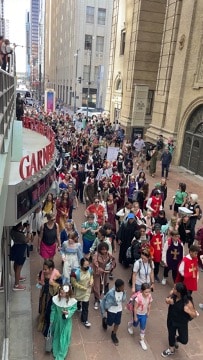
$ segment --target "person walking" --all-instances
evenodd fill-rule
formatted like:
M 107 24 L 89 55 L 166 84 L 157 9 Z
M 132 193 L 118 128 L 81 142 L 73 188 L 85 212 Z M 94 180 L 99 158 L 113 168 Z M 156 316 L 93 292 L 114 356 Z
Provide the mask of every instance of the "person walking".
M 88 321 L 88 317 L 89 301 L 91 293 L 91 289 L 93 284 L 93 273 L 88 260 L 84 258 L 83 257 L 80 261 L 80 268 L 79 268 L 74 272 L 72 272 L 71 277 L 71 283 L 74 289 L 74 294 L 77 301 L 77 310 L 82 312 L 81 313 L 81 321 L 84 325 L 87 328 L 91 327 L 91 323 Z
M 188 322 L 199 315 L 194 308 L 192 296 L 188 294 L 186 286 L 181 282 L 175 284 L 172 290 L 169 295 L 166 299 L 166 302 L 169 306 L 168 311 L 167 322 L 168 334 L 169 348 L 163 351 L 161 355 L 163 357 L 167 357 L 175 354 L 175 349 L 177 350 L 179 346 L 178 343 L 179 342 L 185 346 L 188 342 Z
M 124 289 L 124 281 L 121 279 L 117 279 L 115 282 L 115 287 L 109 290 L 100 303 L 100 307 L 102 315 L 102 325 L 105 331 L 106 329 L 107 331 L 107 327 L 113 325 L 113 329 L 111 334 L 111 338 L 113 342 L 116 346 L 120 343 L 117 337 L 117 333 L 119 326 L 121 322 L 122 312 L 122 303 L 124 303 L 126 299 L 126 293 Z M 105 316 L 105 312 L 107 312 L 107 317 Z
M 133 303 L 132 320 L 128 323 L 128 333 L 132 336 L 134 332 L 133 330 L 133 326 L 136 327 L 140 324 L 140 344 L 143 350 L 147 350 L 147 346 L 145 340 L 145 333 L 147 321 L 148 317 L 150 313 L 151 304 L 153 300 L 151 295 L 151 291 L 150 284 L 144 282 L 141 286 L 141 290 L 134 295 L 136 295 L 133 300 L 132 299 Z
M 147 283 L 150 284 L 150 288 L 154 290 L 154 264 L 152 260 L 151 259 L 150 253 L 150 249 L 146 247 L 142 250 L 141 251 L 141 257 L 139 260 L 135 261 L 133 268 L 132 283 L 132 294 L 136 291 L 140 291 L 143 283 Z
M 168 178 L 169 167 L 172 160 L 172 156 L 171 153 L 170 153 L 168 148 L 166 147 L 163 153 L 162 153 L 160 161 L 161 161 L 162 169 L 162 173 L 161 175 L 163 179 L 165 177 L 167 180 Z
M 51 331 L 53 335 L 53 355 L 55 360 L 65 360 L 70 345 L 72 333 L 72 317 L 77 309 L 77 300 L 72 297 L 72 291 L 68 285 L 64 285 L 63 287 L 59 288 L 59 293 L 53 297 L 51 311 L 50 319 L 50 323 Z
M 58 245 L 59 249 L 61 245 L 60 242 L 60 237 L 58 224 L 55 222 L 56 220 L 55 214 L 50 213 L 46 215 L 48 221 L 42 225 L 40 229 L 40 233 L 38 239 L 38 249 L 39 253 L 44 260 L 47 259 L 53 259 L 55 255 L 56 251 L 56 245 Z

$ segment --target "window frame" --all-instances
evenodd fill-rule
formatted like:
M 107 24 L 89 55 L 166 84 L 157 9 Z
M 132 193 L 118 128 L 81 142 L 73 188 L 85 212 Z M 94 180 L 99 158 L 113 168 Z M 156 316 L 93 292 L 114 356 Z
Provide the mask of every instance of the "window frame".
M 100 25 L 106 25 L 106 12 L 106 8 L 98 8 L 97 24 Z M 104 14 L 105 14 L 105 15 L 101 15 Z

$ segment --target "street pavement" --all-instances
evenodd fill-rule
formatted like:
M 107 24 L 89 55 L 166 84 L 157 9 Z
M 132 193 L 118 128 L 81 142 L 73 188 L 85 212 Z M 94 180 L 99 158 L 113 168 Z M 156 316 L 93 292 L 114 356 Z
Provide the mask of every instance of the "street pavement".
M 174 284 L 170 276 L 167 285 L 155 284 L 155 289 L 153 295 L 152 309 L 148 320 L 146 334 L 147 351 L 142 350 L 139 341 L 139 329 L 135 330 L 134 335 L 129 335 L 127 331 L 127 324 L 130 318 L 130 315 L 127 309 L 123 308 L 122 322 L 118 332 L 119 346 L 115 346 L 111 340 L 111 329 L 104 331 L 101 325 L 101 317 L 99 311 L 93 309 L 94 299 L 93 294 L 90 300 L 89 315 L 89 320 L 92 324 L 91 328 L 87 329 L 81 324 L 78 312 L 73 317 L 73 329 L 72 340 L 67 359 L 72 360 L 102 360 L 107 359 L 116 360 L 123 359 L 130 360 L 161 359 L 161 352 L 168 347 L 166 322 L 167 312 L 167 306 L 165 303 L 165 299 Z M 29 259 L 30 267 L 30 283 L 27 284 L 31 292 L 32 324 L 33 346 L 33 360 L 53 359 L 52 355 L 44 353 L 44 340 L 43 335 L 36 330 L 38 311 L 38 307 L 39 291 L 36 287 L 37 275 L 42 268 L 43 261 L 36 252 L 36 245 Z M 200 313 L 199 317 L 190 322 L 189 327 L 189 343 L 185 346 L 180 345 L 179 349 L 172 358 L 174 359 L 187 360 L 185 359 L 199 360 L 203 360 L 203 312 L 198 310 L 198 306 L 199 302 L 203 302 L 203 273 L 200 272 L 199 288 L 197 293 L 194 294 L 194 302 L 197 309 Z M 169 173 L 168 188 L 168 195 L 165 206 L 168 219 L 173 214 L 169 210 L 169 205 L 180 181 L 187 183 L 187 192 L 199 194 L 201 208 L 203 205 L 203 180 L 187 172 L 181 168 L 172 166 Z M 124 279 L 129 299 L 131 292 L 128 281 L 131 269 L 124 269 L 118 262 L 114 273 L 115 279 L 120 278 Z M 74 211 L 73 218 L 79 231 L 84 218 L 84 205 L 80 204 L 78 209 Z M 156 178 L 151 178 L 146 171 L 151 190 L 155 183 L 159 181 L 161 172 L 159 165 L 158 168 Z M 61 260 L 58 253 L 55 259 L 56 267 L 61 270 Z M 12 359 L 31 360 L 31 356 L 24 356 L 22 351 L 22 356 L 18 358 L 13 355 Z M 160 269 L 160 278 L 162 278 L 163 268 Z M 114 280 L 110 280 L 110 286 L 114 284 Z M 23 299 L 22 293 L 17 295 Z M 202 225 L 200 220 L 197 226 Z M 29 271 L 28 265 L 26 270 Z M 118 248 L 116 256 L 118 256 Z

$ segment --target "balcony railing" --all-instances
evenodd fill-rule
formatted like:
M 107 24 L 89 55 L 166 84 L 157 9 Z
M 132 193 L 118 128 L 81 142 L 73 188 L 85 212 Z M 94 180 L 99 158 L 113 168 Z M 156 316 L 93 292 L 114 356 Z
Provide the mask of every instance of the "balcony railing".
M 6 143 L 6 139 L 8 139 L 8 132 L 10 128 L 12 120 L 14 116 L 15 106 L 15 82 L 14 77 L 10 74 L 2 70 L 0 70 L 0 154 L 6 153 L 7 151 Z

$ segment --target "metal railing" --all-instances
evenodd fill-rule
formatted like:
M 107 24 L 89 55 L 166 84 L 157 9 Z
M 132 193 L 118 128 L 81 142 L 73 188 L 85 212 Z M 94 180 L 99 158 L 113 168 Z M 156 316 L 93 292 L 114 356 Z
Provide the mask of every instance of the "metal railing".
M 13 117 L 14 119 L 15 105 L 15 80 L 14 76 L 0 69 L 0 154 L 7 152 L 6 140 L 8 139 L 8 132 L 10 128 Z

